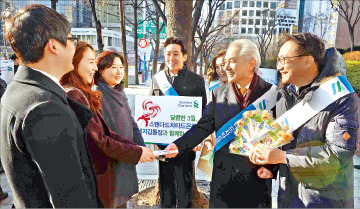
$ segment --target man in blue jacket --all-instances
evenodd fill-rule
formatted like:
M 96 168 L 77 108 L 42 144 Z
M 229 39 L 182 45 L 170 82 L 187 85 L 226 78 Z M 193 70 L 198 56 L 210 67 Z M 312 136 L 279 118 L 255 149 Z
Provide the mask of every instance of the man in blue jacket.
M 356 147 L 356 142 L 359 135 L 359 120 L 360 115 L 359 98 L 348 83 L 342 79 L 336 80 L 340 74 L 346 75 L 346 63 L 342 56 L 333 48 L 325 51 L 325 45 L 321 39 L 315 35 L 307 33 L 292 35 L 286 35 L 280 44 L 281 47 L 278 56 L 277 70 L 280 72 L 283 85 L 280 86 L 279 99 L 276 106 L 276 118 L 289 114 L 288 121 L 291 130 L 291 124 L 304 118 L 304 123 L 300 124 L 293 132 L 294 140 L 282 149 L 271 149 L 260 146 L 256 148 L 250 156 L 251 161 L 258 164 L 280 164 L 279 175 L 280 180 L 278 198 L 278 208 L 289 207 L 354 208 L 354 184 L 353 157 Z M 313 107 L 323 105 L 323 109 L 312 108 L 311 111 L 300 111 L 290 117 L 291 108 L 302 108 L 308 106 Z M 345 91 L 349 92 L 336 99 L 330 100 L 328 99 Z M 327 82 L 331 83 L 332 78 L 335 82 L 328 88 L 324 87 Z M 315 116 L 309 116 L 313 111 Z

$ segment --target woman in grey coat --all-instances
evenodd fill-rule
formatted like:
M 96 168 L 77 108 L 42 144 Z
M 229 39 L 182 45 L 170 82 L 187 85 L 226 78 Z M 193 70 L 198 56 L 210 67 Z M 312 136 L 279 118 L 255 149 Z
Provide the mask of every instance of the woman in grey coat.
M 112 51 L 105 51 L 98 55 L 97 62 L 98 70 L 95 74 L 95 80 L 97 87 L 103 94 L 101 106 L 101 112 L 104 117 L 105 121 L 110 128 L 112 130 L 125 139 L 133 141 L 138 145 L 145 146 L 145 144 L 137 125 L 131 115 L 131 111 L 129 107 L 128 102 L 122 83 L 121 83 L 124 77 L 124 69 L 123 64 L 124 58 L 119 53 Z M 126 202 L 130 199 L 132 195 L 138 192 L 138 183 L 136 171 L 136 166 L 134 165 L 122 163 L 118 163 L 116 166 L 114 192 L 113 194 L 114 200 L 112 207 L 126 207 Z

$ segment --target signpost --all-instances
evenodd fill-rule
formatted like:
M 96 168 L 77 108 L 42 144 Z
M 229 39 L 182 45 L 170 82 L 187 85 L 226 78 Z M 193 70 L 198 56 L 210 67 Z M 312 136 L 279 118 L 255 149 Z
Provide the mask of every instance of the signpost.
M 139 43 L 139 47 L 143 48 L 147 48 L 146 47 L 148 43 L 146 39 L 142 38 L 143 39 L 140 39 L 138 43 Z

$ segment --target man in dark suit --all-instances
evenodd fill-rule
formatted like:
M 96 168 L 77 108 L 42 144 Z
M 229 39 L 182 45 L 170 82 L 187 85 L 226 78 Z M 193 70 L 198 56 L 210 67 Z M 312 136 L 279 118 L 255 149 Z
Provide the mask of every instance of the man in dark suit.
M 259 77 L 256 73 L 260 65 L 260 56 L 257 48 L 255 44 L 249 40 L 242 39 L 232 42 L 227 51 L 225 58 L 225 67 L 229 83 L 221 86 L 212 91 L 211 100 L 206 106 L 200 121 L 181 137 L 167 147 L 167 151 L 179 149 L 179 154 L 187 152 L 203 141 L 206 137 L 214 131 L 218 131 L 223 125 L 248 106 L 270 89 L 271 85 Z M 268 169 L 251 163 L 248 157 L 229 153 L 229 146 L 230 141 L 215 153 L 212 180 L 210 195 L 210 207 L 234 207 L 238 208 L 249 207 L 271 207 L 271 179 L 273 175 Z M 173 157 L 177 154 L 167 154 L 167 157 Z M 268 178 L 263 179 L 259 177 Z
M 84 131 L 87 122 L 93 115 L 86 107 L 67 98 L 64 90 L 58 80 L 66 73 L 73 69 L 72 60 L 78 39 L 72 38 L 70 31 L 70 25 L 66 18 L 55 11 L 43 5 L 37 4 L 26 7 L 6 22 L 6 37 L 12 48 L 23 63 L 16 74 L 13 81 L 8 87 L 1 100 L 1 130 L 0 134 L 1 150 L 1 160 L 13 192 L 13 199 L 15 207 L 19 208 L 62 207 L 101 207 L 103 203 L 98 199 L 95 173 L 87 150 Z M 72 108 L 76 108 L 80 114 L 75 114 Z
M 192 203 L 192 191 L 193 169 L 192 162 L 195 158 L 195 154 L 192 150 L 191 152 L 173 159 L 168 159 L 164 162 L 159 160 L 159 185 L 161 205 L 162 208 L 172 208 L 176 207 L 183 208 L 191 207 Z M 179 96 L 197 96 L 202 97 L 203 108 L 206 103 L 206 93 L 204 81 L 201 77 L 193 72 L 188 70 L 184 64 L 187 58 L 187 52 L 185 43 L 182 39 L 175 37 L 170 37 L 165 40 L 164 46 L 167 69 L 165 67 L 165 74 L 167 79 Z M 162 96 L 164 95 L 154 75 L 152 79 L 152 84 L 150 90 L 150 95 L 158 96 Z M 166 146 L 158 145 L 160 149 L 164 149 Z

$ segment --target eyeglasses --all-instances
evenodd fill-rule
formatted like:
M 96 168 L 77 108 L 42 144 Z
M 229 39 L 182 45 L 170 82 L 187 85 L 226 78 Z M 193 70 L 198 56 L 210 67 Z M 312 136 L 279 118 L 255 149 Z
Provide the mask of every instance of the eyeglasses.
M 284 65 L 286 60 L 290 58 L 301 57 L 306 56 L 310 56 L 307 54 L 304 54 L 295 56 L 287 57 L 277 57 L 277 66 L 280 62 L 281 65 Z
M 79 46 L 78 45 L 78 40 L 80 40 L 76 37 L 67 37 L 67 39 L 72 41 L 75 47 Z

